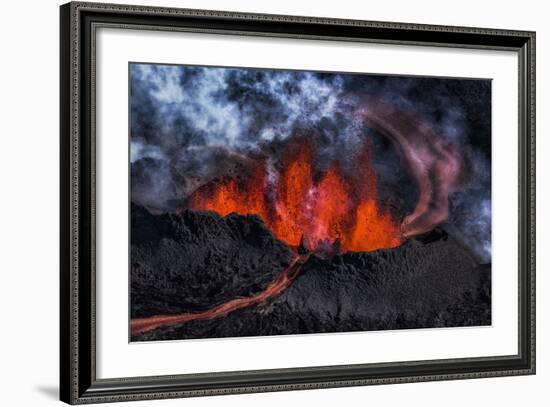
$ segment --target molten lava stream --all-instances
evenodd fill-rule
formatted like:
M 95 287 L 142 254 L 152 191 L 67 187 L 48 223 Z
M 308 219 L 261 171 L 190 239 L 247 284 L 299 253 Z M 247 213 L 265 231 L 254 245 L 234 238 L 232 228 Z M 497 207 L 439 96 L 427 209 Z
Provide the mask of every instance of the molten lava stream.
M 145 333 L 159 328 L 183 323 L 193 321 L 213 319 L 224 316 L 236 310 L 260 303 L 278 295 L 288 287 L 294 280 L 300 272 L 303 264 L 309 258 L 309 254 L 303 255 L 296 255 L 292 260 L 288 268 L 283 271 L 278 278 L 268 285 L 265 290 L 251 296 L 243 298 L 239 298 L 228 301 L 212 308 L 201 312 L 170 315 L 159 315 L 150 317 L 133 319 L 131 321 L 131 334 L 133 335 Z

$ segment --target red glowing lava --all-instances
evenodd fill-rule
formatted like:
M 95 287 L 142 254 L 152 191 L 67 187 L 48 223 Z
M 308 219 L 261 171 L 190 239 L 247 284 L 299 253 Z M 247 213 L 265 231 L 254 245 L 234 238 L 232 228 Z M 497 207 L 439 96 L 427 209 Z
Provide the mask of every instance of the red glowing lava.
M 294 280 L 300 272 L 303 264 L 310 255 L 306 254 L 307 255 L 297 256 L 293 259 L 288 267 L 281 273 L 277 279 L 272 282 L 261 292 L 248 297 L 234 299 L 226 302 L 207 310 L 201 312 L 172 315 L 159 315 L 150 317 L 133 319 L 131 320 L 130 331 L 132 335 L 140 334 L 148 332 L 164 326 L 168 326 L 193 321 L 213 319 L 226 315 L 233 311 L 253 305 L 262 302 L 279 294 L 287 288 Z
M 289 144 L 279 171 L 269 173 L 266 165 L 260 160 L 246 178 L 226 177 L 204 185 L 190 197 L 190 209 L 213 211 L 223 216 L 233 213 L 258 215 L 275 235 L 280 240 L 291 246 L 298 246 L 303 239 L 310 249 L 315 249 L 320 242 L 339 242 L 342 251 L 369 251 L 401 245 L 399 222 L 388 212 L 381 210 L 377 196 L 377 182 L 369 147 L 356 158 L 354 177 L 345 177 L 337 162 L 331 163 L 327 169 L 320 174 L 315 174 L 313 166 L 313 152 L 309 143 L 302 141 Z

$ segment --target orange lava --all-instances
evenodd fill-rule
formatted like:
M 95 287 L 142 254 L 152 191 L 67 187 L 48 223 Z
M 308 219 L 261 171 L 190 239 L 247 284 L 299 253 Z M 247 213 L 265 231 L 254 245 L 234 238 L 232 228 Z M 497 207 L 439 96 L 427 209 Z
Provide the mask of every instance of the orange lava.
M 270 179 L 266 165 L 260 161 L 246 177 L 227 177 L 208 184 L 197 190 L 191 197 L 189 206 L 195 210 L 206 210 L 216 212 L 223 216 L 233 213 L 258 215 L 273 232 L 278 239 L 292 246 L 299 245 L 303 237 L 309 248 L 314 250 L 321 241 L 334 242 L 339 240 L 342 251 L 368 251 L 399 246 L 401 242 L 399 223 L 390 213 L 382 210 L 378 204 L 376 175 L 373 168 L 370 149 L 367 148 L 356 158 L 354 176 L 344 177 L 338 163 L 334 162 L 321 174 L 315 174 L 312 166 L 313 152 L 310 145 L 304 140 L 291 144 L 286 153 L 281 169 L 277 173 L 275 179 Z
M 174 325 L 192 321 L 213 319 L 224 316 L 236 310 L 260 303 L 279 294 L 290 286 L 301 270 L 301 266 L 307 259 L 309 255 L 297 256 L 292 260 L 290 265 L 272 282 L 261 292 L 250 297 L 238 298 L 228 301 L 203 312 L 188 313 L 173 315 L 160 315 L 144 318 L 132 319 L 130 325 L 130 331 L 132 335 L 141 334 L 157 329 L 161 327 Z

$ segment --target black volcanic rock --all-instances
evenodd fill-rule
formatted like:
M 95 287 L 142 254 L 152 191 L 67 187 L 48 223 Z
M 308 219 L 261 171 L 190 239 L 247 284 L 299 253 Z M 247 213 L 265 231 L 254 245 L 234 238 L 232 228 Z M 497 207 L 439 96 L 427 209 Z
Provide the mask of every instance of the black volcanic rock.
M 187 210 L 179 214 L 153 215 L 141 206 L 131 205 L 131 318 L 204 310 L 239 296 L 246 296 L 262 290 L 283 270 L 289 265 L 293 253 L 285 245 L 276 239 L 257 216 L 242 216 L 234 214 L 223 217 L 211 212 L 195 212 Z
M 292 314 L 307 331 L 316 326 L 334 326 L 329 330 L 339 330 L 335 320 L 348 325 L 357 325 L 357 329 L 366 330 L 465 325 L 481 325 L 490 323 L 489 315 L 477 315 L 477 321 L 463 321 L 463 315 L 449 315 L 450 309 L 464 308 L 471 297 L 489 309 L 490 267 L 480 267 L 466 249 L 440 228 L 427 235 L 407 241 L 401 247 L 365 253 L 347 253 L 335 256 L 328 260 L 312 254 L 296 281 L 277 299 L 273 301 L 274 305 L 298 311 Z M 310 321 L 314 321 L 313 326 L 309 327 Z
M 138 341 L 215 337 L 250 336 L 367 330 L 484 325 L 491 324 L 491 264 L 480 265 L 469 251 L 444 230 L 439 228 L 427 234 L 407 241 L 400 247 L 364 253 L 348 253 L 325 256 L 314 253 L 310 255 L 293 284 L 278 296 L 258 305 L 236 311 L 217 319 L 191 322 L 162 328 L 132 337 Z M 284 270 L 292 255 L 283 243 L 276 241 L 258 217 L 233 215 L 223 218 L 214 214 L 186 211 L 179 215 L 153 216 L 136 206 L 132 220 L 132 260 L 137 264 L 132 273 L 132 316 L 176 313 L 176 309 L 190 310 L 199 309 L 233 298 L 258 292 Z

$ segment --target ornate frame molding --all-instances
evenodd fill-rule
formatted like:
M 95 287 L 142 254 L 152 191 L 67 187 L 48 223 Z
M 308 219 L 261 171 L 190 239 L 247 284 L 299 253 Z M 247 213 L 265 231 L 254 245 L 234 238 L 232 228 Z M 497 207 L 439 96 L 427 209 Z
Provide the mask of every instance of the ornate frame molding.
M 520 31 L 291 16 L 75 2 L 61 6 L 60 72 L 61 170 L 60 314 L 60 400 L 75 404 L 306 389 L 533 374 L 535 370 L 535 32 Z M 519 246 L 519 354 L 510 356 L 337 366 L 296 368 L 238 372 L 101 379 L 96 379 L 95 318 L 95 29 L 101 26 L 146 30 L 167 30 L 279 37 L 404 44 L 408 45 L 513 50 L 519 54 L 519 201 L 520 205 Z

